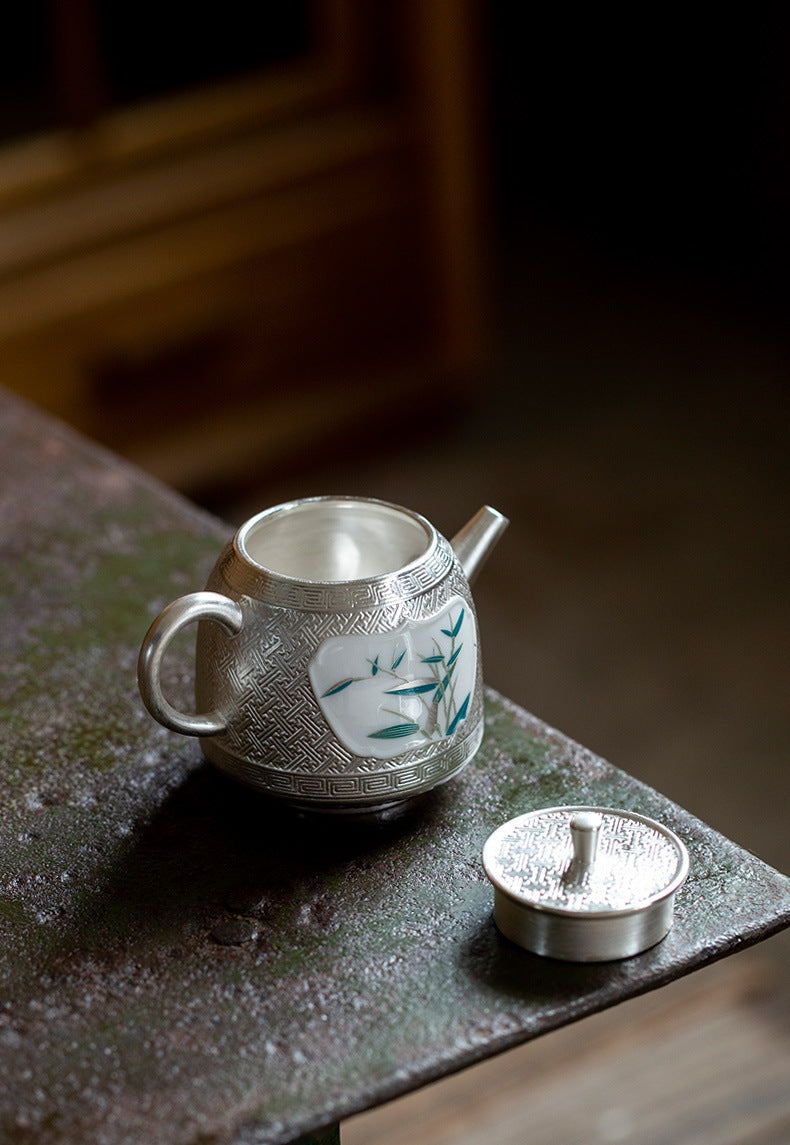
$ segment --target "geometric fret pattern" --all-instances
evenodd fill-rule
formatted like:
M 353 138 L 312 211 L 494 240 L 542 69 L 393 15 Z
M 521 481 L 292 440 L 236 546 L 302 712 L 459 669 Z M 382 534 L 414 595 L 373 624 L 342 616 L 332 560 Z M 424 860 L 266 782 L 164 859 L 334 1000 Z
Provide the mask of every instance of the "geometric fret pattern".
M 354 581 L 327 584 L 304 582 L 281 576 L 240 560 L 231 540 L 218 559 L 216 571 L 218 576 L 233 587 L 236 593 L 274 606 L 308 611 L 331 612 L 345 612 L 371 608 L 422 594 L 444 579 L 454 562 L 454 553 L 447 539 L 436 533 L 430 547 L 413 566 L 366 581 Z
M 337 776 L 284 772 L 233 756 L 221 747 L 216 736 L 203 742 L 203 749 L 208 759 L 222 770 L 253 787 L 304 805 L 331 804 L 334 810 L 342 807 L 368 809 L 397 800 L 406 799 L 425 792 L 452 777 L 470 761 L 479 748 L 483 733 L 483 722 L 479 719 L 470 735 L 443 752 L 423 761 L 411 761 L 394 770 L 372 774 Z

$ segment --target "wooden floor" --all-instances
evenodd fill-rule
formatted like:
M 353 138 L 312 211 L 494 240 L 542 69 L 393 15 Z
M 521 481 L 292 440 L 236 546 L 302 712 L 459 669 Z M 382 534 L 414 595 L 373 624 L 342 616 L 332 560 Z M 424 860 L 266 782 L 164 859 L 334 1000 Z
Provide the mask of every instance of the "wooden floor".
M 511 527 L 475 585 L 487 681 L 520 704 L 670 797 L 771 864 L 790 873 L 788 659 L 789 605 L 787 347 L 769 330 L 741 315 L 691 303 L 681 291 L 638 291 L 549 255 L 544 264 L 522 263 L 500 301 L 498 351 L 474 401 L 462 410 L 412 409 L 393 434 L 373 429 L 367 439 L 341 445 L 296 472 L 264 475 L 230 502 L 212 505 L 233 521 L 295 495 L 344 492 L 381 497 L 417 508 L 449 536 L 485 501 L 509 515 Z M 693 1145 L 788 1145 L 790 1139 L 790 944 L 787 933 L 662 991 L 543 1039 L 344 1126 L 344 1145 L 441 1145 L 630 1142 Z

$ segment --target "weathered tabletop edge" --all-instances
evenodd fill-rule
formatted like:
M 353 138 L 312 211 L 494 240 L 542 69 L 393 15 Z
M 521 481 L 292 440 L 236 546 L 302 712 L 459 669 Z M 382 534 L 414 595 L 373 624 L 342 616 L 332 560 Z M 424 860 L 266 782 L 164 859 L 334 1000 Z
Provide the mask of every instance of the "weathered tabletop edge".
M 420 1085 L 432 1084 L 529 1042 L 570 1025 L 580 1020 L 608 1010 L 655 991 L 695 972 L 711 966 L 727 957 L 750 949 L 790 928 L 790 898 L 787 909 L 775 918 L 775 923 L 768 930 L 747 934 L 737 941 L 724 943 L 698 953 L 677 972 L 678 964 L 674 964 L 672 972 L 662 973 L 648 984 L 640 985 L 631 992 L 603 1005 L 585 1005 L 535 1034 L 515 1033 L 501 1036 L 479 1051 L 470 1051 L 465 1055 L 459 1055 L 456 1063 L 450 1070 L 444 1065 L 437 1068 L 432 1077 L 427 1070 L 421 1074 Z M 378 1089 L 375 1100 L 365 1103 L 350 1105 L 331 1120 L 310 1128 L 321 1129 L 333 1123 L 380 1106 L 415 1091 L 415 1084 L 395 1084 L 384 1097 Z M 272 1145 L 284 1145 L 294 1139 L 289 1136 L 272 1140 Z M 787 892 L 790 896 L 790 879 Z
M 300 1145 L 301 1139 L 308 1145 L 310 1138 L 332 1128 L 353 1117 L 377 1109 L 393 1101 L 416 1092 L 419 1088 L 439 1082 L 534 1040 L 539 1036 L 555 1032 L 583 1019 L 601 1013 L 648 994 L 692 973 L 711 966 L 729 956 L 750 949 L 790 927 L 790 904 L 778 918 L 770 931 L 744 936 L 741 941 L 722 945 L 700 953 L 688 962 L 679 973 L 665 973 L 649 984 L 636 989 L 631 993 L 606 1004 L 585 1006 L 535 1035 L 513 1034 L 501 1037 L 497 1042 L 460 1056 L 452 1067 L 437 1066 L 432 1074 L 427 1070 L 422 1073 L 418 1085 L 410 1080 L 396 1082 L 387 1090 L 373 1089 L 358 1101 L 333 1104 L 323 1117 L 308 1116 L 302 1123 L 292 1121 L 287 1131 L 254 1139 L 270 1145 Z M 257 1127 L 265 1134 L 268 1130 L 267 1121 L 260 1119 L 245 1125 L 241 1135 L 233 1139 L 232 1145 L 250 1145 L 249 1131 Z M 294 1128 L 300 1136 L 294 1139 Z
M 603 760 L 608 767 L 649 797 L 656 797 L 688 824 L 750 856 L 772 880 L 784 885 L 787 906 L 777 912 L 769 925 L 759 927 L 754 923 L 739 935 L 700 949 L 684 961 L 673 963 L 647 982 L 639 979 L 632 990 L 602 1004 L 593 999 L 585 1000 L 574 1010 L 563 1012 L 561 1017 L 534 1033 L 521 1030 L 501 1035 L 476 1048 L 458 1054 L 450 1066 L 444 1059 L 387 1085 L 372 1087 L 353 1101 L 329 1102 L 323 1115 L 315 1113 L 303 1120 L 289 1120 L 288 1127 L 273 1133 L 266 1119 L 254 1119 L 239 1129 L 241 1134 L 232 1139 L 232 1145 L 250 1145 L 250 1132 L 262 1132 L 265 1145 L 300 1145 L 302 1138 L 309 1144 L 311 1138 L 357 1115 L 374 1110 L 426 1086 L 440 1081 L 545 1035 L 653 992 L 693 973 L 711 966 L 727 957 L 754 947 L 790 928 L 790 878 L 668 797 L 615 765 Z M 588 750 L 559 729 L 547 724 L 515 701 L 486 685 L 486 697 L 545 735 L 558 737 L 572 749 Z M 651 954 L 650 949 L 635 958 Z

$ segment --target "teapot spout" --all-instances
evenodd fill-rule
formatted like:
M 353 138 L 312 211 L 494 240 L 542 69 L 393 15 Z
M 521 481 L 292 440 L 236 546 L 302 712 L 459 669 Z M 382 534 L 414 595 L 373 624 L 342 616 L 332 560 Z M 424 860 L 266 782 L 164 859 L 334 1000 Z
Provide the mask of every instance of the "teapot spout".
M 469 582 L 471 584 L 509 523 L 508 519 L 490 506 L 483 506 L 451 540 L 451 544 Z

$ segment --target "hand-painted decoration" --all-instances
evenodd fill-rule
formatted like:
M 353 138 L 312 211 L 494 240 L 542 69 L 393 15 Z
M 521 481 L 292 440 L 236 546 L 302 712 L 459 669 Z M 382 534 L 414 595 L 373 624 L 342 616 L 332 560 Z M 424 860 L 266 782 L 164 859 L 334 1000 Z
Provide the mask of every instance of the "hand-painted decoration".
M 428 743 L 450 739 L 462 730 L 474 690 L 477 662 L 477 634 L 474 616 L 464 599 L 455 596 L 434 616 L 383 634 L 330 637 L 320 646 L 309 667 L 310 680 L 321 710 L 338 739 L 356 755 L 387 759 Z

